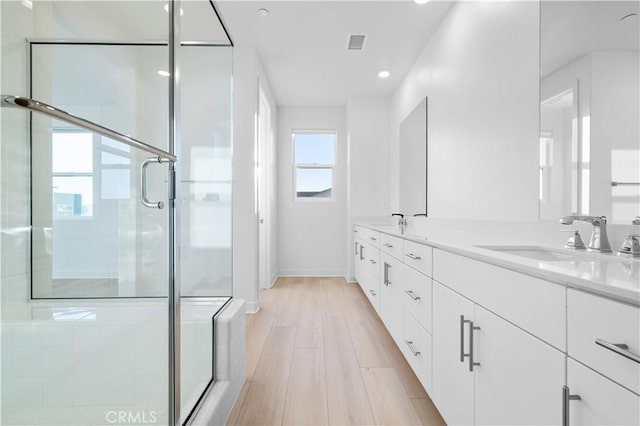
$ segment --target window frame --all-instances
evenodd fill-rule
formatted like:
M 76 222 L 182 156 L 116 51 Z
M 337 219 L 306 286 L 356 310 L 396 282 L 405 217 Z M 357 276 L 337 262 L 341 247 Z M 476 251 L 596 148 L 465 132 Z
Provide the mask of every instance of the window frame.
M 338 162 L 337 155 L 337 145 L 338 133 L 336 129 L 296 129 L 291 130 L 292 176 L 292 181 L 293 185 L 292 190 L 293 202 L 330 202 L 335 201 L 335 168 Z M 296 163 L 296 146 L 295 139 L 297 134 L 320 134 L 333 135 L 333 164 L 323 163 Z M 297 173 L 298 169 L 331 169 L 331 195 L 328 197 L 299 197 L 297 187 Z

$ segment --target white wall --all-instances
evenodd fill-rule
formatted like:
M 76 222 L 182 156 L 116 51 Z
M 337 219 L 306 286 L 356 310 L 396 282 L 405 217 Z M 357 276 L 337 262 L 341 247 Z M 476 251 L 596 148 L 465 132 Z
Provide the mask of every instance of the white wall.
M 348 215 L 346 235 L 351 236 L 354 219 L 370 216 L 390 216 L 390 205 L 389 198 L 390 190 L 389 135 L 390 129 L 389 124 L 390 112 L 388 99 L 366 98 L 359 97 L 349 99 L 346 112 L 348 143 Z M 355 280 L 353 273 L 353 256 L 346 256 L 348 264 L 347 276 L 350 281 Z M 347 254 L 351 253 L 353 246 L 352 238 L 347 238 Z
M 346 275 L 345 249 L 346 245 L 346 221 L 347 213 L 346 196 L 348 190 L 346 156 L 347 149 L 346 136 L 346 112 L 344 108 L 334 107 L 282 107 L 278 109 L 277 142 L 277 159 L 279 167 L 278 180 L 278 241 L 279 271 L 280 275 Z M 293 129 L 337 130 L 336 162 L 334 169 L 333 200 L 294 201 L 292 153 L 292 133 Z
M 235 47 L 233 62 L 233 91 L 234 95 L 233 118 L 233 177 L 234 184 L 233 193 L 233 295 L 246 301 L 247 312 L 255 312 L 259 309 L 258 290 L 258 227 L 255 169 L 257 141 L 258 85 L 263 88 L 269 100 L 272 113 L 272 123 L 276 122 L 277 110 L 267 78 L 255 49 Z M 272 222 L 272 235 L 276 235 L 277 220 Z M 277 251 L 272 248 L 272 257 L 277 255 Z M 276 174 L 274 166 L 272 173 Z
M 398 207 L 398 126 L 423 97 L 428 96 L 429 172 L 429 204 L 431 217 L 521 220 L 538 219 L 538 84 L 539 18 L 539 2 L 527 2 L 459 2 L 454 5 L 393 96 L 391 103 L 391 142 L 392 180 L 391 189 L 392 207 Z

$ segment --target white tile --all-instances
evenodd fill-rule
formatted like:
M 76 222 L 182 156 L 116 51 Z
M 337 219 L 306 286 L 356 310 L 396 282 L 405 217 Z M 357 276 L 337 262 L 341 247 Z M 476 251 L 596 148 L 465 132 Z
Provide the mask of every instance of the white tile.
M 70 346 L 53 346 L 49 347 L 44 347 L 42 350 L 43 377 L 72 377 L 74 369 L 73 362 L 73 348 Z
M 166 374 L 165 377 L 137 377 L 133 384 L 134 392 L 134 406 L 142 409 L 149 407 L 161 406 L 166 402 L 168 397 L 167 393 L 168 385 Z
M 101 347 L 97 346 L 92 347 L 88 346 L 73 346 L 73 360 L 74 376 L 80 377 L 93 376 L 104 376 L 105 372 L 105 355 L 104 351 Z
M 110 406 L 120 406 L 124 407 L 129 406 L 134 406 L 133 404 L 135 395 L 134 390 L 134 385 L 135 377 L 124 375 L 114 375 L 105 377 L 104 400 L 102 404 Z
M 71 347 L 73 343 L 73 327 L 69 324 L 52 321 L 53 322 L 43 323 L 39 326 L 42 334 L 42 346 L 62 346 Z
M 216 380 L 225 381 L 229 379 L 229 374 L 231 365 L 230 364 L 231 361 L 229 351 L 229 345 L 217 345 L 215 349 L 215 368 Z
M 74 398 L 74 379 L 68 376 L 69 377 L 52 377 L 43 380 L 43 385 L 42 390 L 43 394 L 42 401 L 43 406 L 54 407 L 72 406 Z
M 42 381 L 38 378 L 24 378 L 14 377 L 16 378 L 2 377 L 2 407 L 18 407 L 16 408 L 37 407 L 42 405 Z
M 38 347 L 42 345 L 42 333 L 37 323 L 4 323 L 1 330 L 2 334 L 2 347 Z
M 107 348 L 105 352 L 105 373 L 107 376 L 118 375 L 132 375 L 136 374 L 136 363 L 135 348 L 132 346 L 118 345 L 114 345 Z
M 101 406 L 104 399 L 104 383 L 105 379 L 104 376 L 87 376 L 83 377 L 73 377 L 73 406 Z
M 3 349 L 2 354 L 2 372 L 5 377 L 41 378 L 43 374 L 43 355 L 40 347 L 12 347 Z
M 166 345 L 151 345 L 147 346 L 137 346 L 135 349 L 135 372 L 136 376 L 162 376 L 166 374 L 168 362 L 168 351 Z

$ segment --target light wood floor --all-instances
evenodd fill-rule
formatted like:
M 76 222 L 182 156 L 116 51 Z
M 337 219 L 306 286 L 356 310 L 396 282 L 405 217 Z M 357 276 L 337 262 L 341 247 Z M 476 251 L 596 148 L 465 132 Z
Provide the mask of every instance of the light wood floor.
M 228 425 L 352 425 L 444 425 L 444 422 L 379 318 L 357 284 L 347 284 L 343 278 L 288 278 L 280 278 L 272 289 L 260 292 L 261 311 L 257 314 L 247 316 L 247 377 L 237 401 L 228 420 Z

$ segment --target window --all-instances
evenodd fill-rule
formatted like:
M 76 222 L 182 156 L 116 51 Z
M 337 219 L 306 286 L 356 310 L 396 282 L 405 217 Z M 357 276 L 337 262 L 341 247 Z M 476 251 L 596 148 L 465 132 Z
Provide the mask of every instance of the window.
M 52 135 L 52 201 L 53 217 L 78 216 L 92 216 L 94 192 L 93 187 L 93 136 L 90 132 L 70 130 L 55 130 Z
M 331 199 L 333 188 L 333 170 L 335 163 L 335 149 L 336 135 L 335 131 L 293 131 L 294 166 L 294 183 L 295 199 L 300 200 Z

